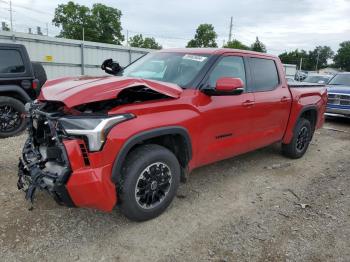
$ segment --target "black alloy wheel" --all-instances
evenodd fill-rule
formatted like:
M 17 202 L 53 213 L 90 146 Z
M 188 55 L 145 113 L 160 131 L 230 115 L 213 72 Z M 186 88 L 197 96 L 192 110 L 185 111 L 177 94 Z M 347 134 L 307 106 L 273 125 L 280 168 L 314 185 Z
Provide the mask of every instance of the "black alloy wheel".
M 24 106 L 22 102 L 16 99 L 9 97 L 0 97 L 0 138 L 4 138 L 14 136 L 18 134 L 25 129 L 25 113 Z

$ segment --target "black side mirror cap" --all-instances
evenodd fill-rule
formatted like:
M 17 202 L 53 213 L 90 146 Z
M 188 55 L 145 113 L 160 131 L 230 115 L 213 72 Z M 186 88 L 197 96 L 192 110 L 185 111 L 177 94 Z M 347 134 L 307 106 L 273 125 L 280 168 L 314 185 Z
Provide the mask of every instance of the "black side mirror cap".
M 200 90 L 205 94 L 209 96 L 220 96 L 235 95 L 239 95 L 243 93 L 244 91 L 244 89 L 243 88 L 239 88 L 229 92 L 226 91 L 226 92 L 216 90 L 215 88 L 205 88 Z
M 122 71 L 123 71 L 123 67 L 121 67 L 119 63 L 114 61 L 111 59 L 107 59 L 102 63 L 101 68 L 103 70 L 107 73 L 112 75 L 116 75 Z

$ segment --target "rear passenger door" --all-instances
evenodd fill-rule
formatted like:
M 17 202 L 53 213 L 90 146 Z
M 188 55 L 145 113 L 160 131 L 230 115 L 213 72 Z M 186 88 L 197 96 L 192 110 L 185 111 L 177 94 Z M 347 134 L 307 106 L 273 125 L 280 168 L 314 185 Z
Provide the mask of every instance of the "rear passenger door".
M 281 140 L 283 137 L 288 121 L 291 104 L 291 97 L 290 92 L 285 81 L 282 81 L 279 76 L 284 74 L 278 68 L 275 60 L 266 58 L 250 57 L 249 60 L 249 65 L 252 78 L 252 85 L 249 86 L 249 90 L 254 96 L 253 116 L 254 138 L 253 145 L 256 149 Z

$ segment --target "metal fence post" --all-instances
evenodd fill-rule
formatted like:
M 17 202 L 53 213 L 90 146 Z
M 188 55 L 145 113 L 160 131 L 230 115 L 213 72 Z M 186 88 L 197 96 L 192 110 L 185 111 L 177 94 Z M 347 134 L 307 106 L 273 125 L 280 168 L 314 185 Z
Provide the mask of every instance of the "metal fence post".
M 131 64 L 132 60 L 131 49 L 128 50 L 129 58 L 129 64 Z
M 85 68 L 84 53 L 84 43 L 82 43 L 81 46 L 81 75 L 84 75 L 85 73 Z

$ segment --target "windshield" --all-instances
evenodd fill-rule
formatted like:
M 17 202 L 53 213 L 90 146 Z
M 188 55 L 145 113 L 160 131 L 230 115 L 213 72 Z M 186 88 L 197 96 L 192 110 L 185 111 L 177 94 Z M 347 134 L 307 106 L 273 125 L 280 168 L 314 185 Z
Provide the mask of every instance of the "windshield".
M 306 77 L 303 81 L 305 82 L 314 83 L 319 83 L 320 81 L 324 81 L 322 82 L 327 83 L 329 79 L 329 77 L 323 76 L 310 76 Z
M 185 88 L 196 76 L 206 63 L 208 59 L 208 55 L 199 54 L 199 55 L 180 53 L 166 53 L 161 52 L 157 53 L 152 53 L 148 54 L 127 67 L 123 71 L 121 74 L 122 76 L 142 78 L 146 79 L 173 83 Z
M 328 84 L 333 85 L 345 85 L 350 86 L 350 74 L 339 74 L 335 76 L 334 76 Z

